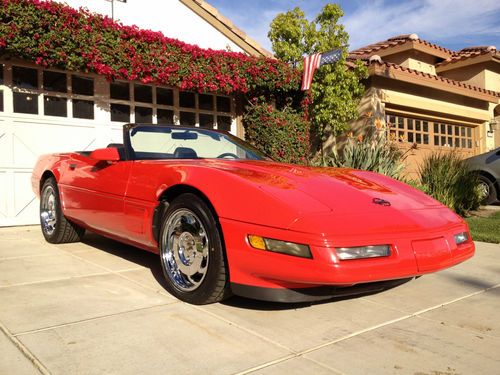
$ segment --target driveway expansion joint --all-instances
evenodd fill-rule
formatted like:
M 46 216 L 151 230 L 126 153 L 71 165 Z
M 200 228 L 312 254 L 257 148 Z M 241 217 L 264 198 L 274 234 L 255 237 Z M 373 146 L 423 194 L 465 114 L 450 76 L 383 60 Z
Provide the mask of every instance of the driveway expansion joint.
M 35 355 L 19 340 L 10 332 L 4 324 L 0 320 L 0 329 L 6 336 L 11 343 L 21 352 L 24 357 L 28 359 L 39 372 L 44 375 L 50 375 L 51 373 Z

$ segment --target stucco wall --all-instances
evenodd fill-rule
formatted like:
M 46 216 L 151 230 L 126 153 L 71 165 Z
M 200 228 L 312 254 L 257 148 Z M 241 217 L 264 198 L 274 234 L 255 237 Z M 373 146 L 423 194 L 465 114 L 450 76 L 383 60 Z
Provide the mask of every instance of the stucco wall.
M 207 22 L 177 0 L 128 0 L 124 3 L 114 0 L 114 19 L 119 21 L 127 25 L 136 25 L 141 28 L 156 31 L 161 31 L 165 35 L 169 37 L 176 38 L 187 43 L 195 44 L 203 48 L 224 49 L 228 47 L 233 51 L 242 53 L 242 49 L 232 42 Z M 79 0 L 54 0 L 59 2 L 66 3 L 73 8 L 86 7 L 91 11 L 111 17 L 111 2 L 103 0 L 95 0 L 91 1 Z

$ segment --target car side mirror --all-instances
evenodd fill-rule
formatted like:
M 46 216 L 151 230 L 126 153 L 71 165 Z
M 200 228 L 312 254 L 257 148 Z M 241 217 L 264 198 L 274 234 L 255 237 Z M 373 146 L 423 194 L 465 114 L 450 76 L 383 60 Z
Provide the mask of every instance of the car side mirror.
M 117 149 L 118 148 L 110 147 L 108 148 L 102 148 L 92 151 L 89 157 L 96 160 L 105 161 L 119 161 L 120 159 L 119 153 Z

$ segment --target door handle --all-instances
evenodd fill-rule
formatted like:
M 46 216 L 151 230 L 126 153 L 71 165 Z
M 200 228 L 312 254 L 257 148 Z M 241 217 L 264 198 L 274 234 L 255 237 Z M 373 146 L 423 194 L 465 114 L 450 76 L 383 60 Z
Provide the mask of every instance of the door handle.
M 70 164 L 69 167 L 71 170 L 75 170 L 77 166 L 77 164 Z

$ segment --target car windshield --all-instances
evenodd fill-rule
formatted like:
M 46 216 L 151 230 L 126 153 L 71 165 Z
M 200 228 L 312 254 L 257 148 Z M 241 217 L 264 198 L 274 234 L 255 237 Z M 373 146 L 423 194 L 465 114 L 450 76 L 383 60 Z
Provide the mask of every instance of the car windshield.
M 136 125 L 130 128 L 129 133 L 131 150 L 135 159 L 185 159 L 208 158 L 242 159 L 249 160 L 262 160 L 267 157 L 250 145 L 236 137 L 226 133 L 205 129 L 174 126 L 144 125 Z

